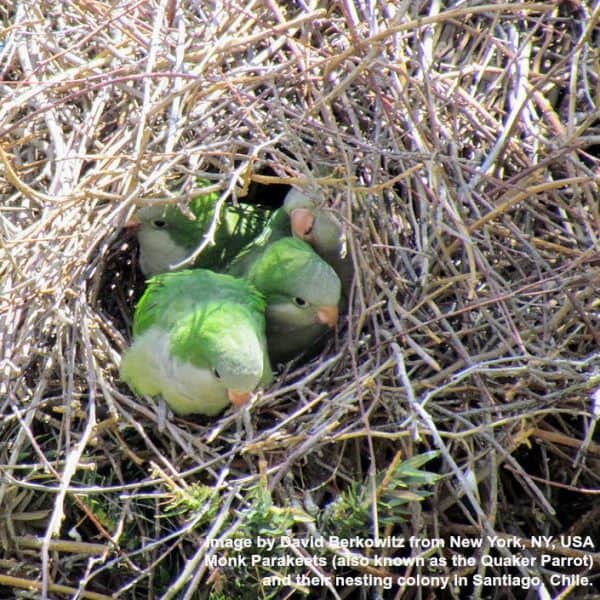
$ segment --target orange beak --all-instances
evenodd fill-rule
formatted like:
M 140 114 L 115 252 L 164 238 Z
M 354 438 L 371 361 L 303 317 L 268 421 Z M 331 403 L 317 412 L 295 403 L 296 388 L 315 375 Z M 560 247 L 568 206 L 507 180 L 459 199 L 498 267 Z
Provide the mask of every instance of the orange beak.
M 235 390 L 228 389 L 227 392 L 228 397 L 231 402 L 235 407 L 239 408 L 246 404 L 249 400 L 251 395 L 249 392 L 242 392 Z
M 328 325 L 330 327 L 335 327 L 338 319 L 338 306 L 326 306 L 321 308 L 317 312 L 317 318 L 320 323 Z
M 130 219 L 128 220 L 124 226 L 124 228 L 132 232 L 135 232 L 139 229 L 140 225 L 140 221 L 138 219 L 136 214 L 134 213 Z
M 292 211 L 290 217 L 292 234 L 296 237 L 306 241 L 312 240 L 312 232 L 315 220 L 315 216 L 310 210 L 302 208 L 297 208 Z

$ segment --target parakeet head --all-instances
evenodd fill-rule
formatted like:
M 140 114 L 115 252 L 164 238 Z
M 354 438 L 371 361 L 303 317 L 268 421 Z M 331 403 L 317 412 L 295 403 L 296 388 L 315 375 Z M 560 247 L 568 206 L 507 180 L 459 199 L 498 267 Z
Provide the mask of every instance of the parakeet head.
M 212 194 L 195 198 L 189 205 L 190 214 L 186 215 L 175 205 L 159 205 L 143 207 L 138 210 L 136 215 L 139 226 L 137 232 L 140 249 L 140 267 L 143 273 L 148 276 L 167 271 L 174 265 L 182 261 L 190 255 L 202 242 L 210 223 L 215 200 Z
M 230 400 L 237 405 L 243 404 L 262 379 L 264 367 L 264 349 L 257 331 L 257 324 L 246 307 L 230 302 L 224 301 L 217 303 L 211 303 L 203 311 L 197 311 L 181 321 L 175 329 L 171 339 L 171 350 L 176 358 L 188 360 L 210 372 L 215 384 L 219 384 L 226 390 Z
M 265 296 L 267 303 L 267 320 L 268 326 L 275 322 L 281 323 L 291 330 L 304 327 L 316 323 L 320 323 L 333 327 L 337 323 L 341 289 L 340 280 L 331 266 L 318 256 L 308 244 L 296 238 L 286 237 L 275 242 L 266 249 L 261 258 L 251 267 L 248 277 Z
M 339 252 L 342 239 L 342 226 L 332 213 L 316 207 L 313 201 L 306 195 L 292 188 L 288 193 L 284 202 L 284 209 L 290 217 L 292 235 L 310 244 L 320 255 L 325 256 Z

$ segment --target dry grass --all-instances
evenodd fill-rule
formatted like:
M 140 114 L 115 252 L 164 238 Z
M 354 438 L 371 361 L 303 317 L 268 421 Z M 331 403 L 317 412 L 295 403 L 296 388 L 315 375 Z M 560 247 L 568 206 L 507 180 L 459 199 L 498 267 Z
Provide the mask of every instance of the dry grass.
M 208 538 L 224 538 L 244 525 L 253 489 L 268 488 L 277 506 L 324 507 L 354 480 L 372 481 L 376 469 L 386 470 L 400 451 L 405 458 L 437 448 L 440 479 L 431 498 L 390 529 L 378 522 L 377 511 L 361 536 L 517 535 L 600 535 L 599 353 L 600 333 L 599 99 L 598 6 L 587 2 L 458 4 L 373 2 L 296 3 L 273 0 L 222 3 L 177 1 L 109 2 L 8 0 L 0 8 L 0 195 L 0 338 L 2 346 L 0 392 L 0 545 L 0 590 L 33 588 L 32 597 L 202 598 L 219 577 L 204 566 Z M 143 283 L 135 267 L 135 248 L 120 229 L 136 204 L 149 197 L 168 199 L 167 177 L 209 175 L 228 196 L 243 197 L 250 182 L 296 184 L 323 200 L 342 217 L 357 276 L 346 321 L 318 359 L 288 368 L 256 403 L 245 423 L 229 412 L 217 420 L 169 418 L 164 431 L 157 430 L 157 405 L 135 397 L 118 379 L 119 356 L 128 341 L 132 308 Z M 164 515 L 171 501 L 187 497 L 201 482 L 216 490 L 211 514 L 202 501 L 190 520 Z M 360 591 L 355 597 L 425 598 L 436 591 L 395 588 L 393 592 Z M 472 589 L 473 597 L 520 598 L 520 589 Z M 599 549 L 555 549 L 556 554 L 588 556 L 600 567 Z M 565 586 L 552 584 L 544 572 L 545 597 L 558 596 Z M 322 588 L 314 597 L 346 597 L 350 590 Z M 598 597 L 598 579 L 590 588 L 575 593 Z

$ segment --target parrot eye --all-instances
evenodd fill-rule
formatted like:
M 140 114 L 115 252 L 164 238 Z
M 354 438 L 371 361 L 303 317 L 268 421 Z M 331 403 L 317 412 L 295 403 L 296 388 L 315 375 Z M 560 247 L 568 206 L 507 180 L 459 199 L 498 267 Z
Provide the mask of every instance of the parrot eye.
M 218 370 L 216 369 L 217 368 L 213 369 L 213 374 L 216 379 L 219 380 L 221 379 L 221 376 Z
M 306 306 L 307 304 L 306 300 L 300 297 L 294 297 L 293 299 L 293 303 L 298 307 L 302 308 Z
M 162 219 L 157 219 L 152 222 L 152 223 L 155 228 L 160 229 L 164 228 L 166 225 L 166 221 Z

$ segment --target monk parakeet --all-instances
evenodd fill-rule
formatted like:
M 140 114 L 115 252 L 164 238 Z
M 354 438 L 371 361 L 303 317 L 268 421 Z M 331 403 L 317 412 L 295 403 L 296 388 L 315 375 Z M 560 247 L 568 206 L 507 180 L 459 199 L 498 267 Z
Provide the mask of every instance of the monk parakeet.
M 150 276 L 172 270 L 173 266 L 191 256 L 204 241 L 215 218 L 215 206 L 219 198 L 218 192 L 196 196 L 188 206 L 190 214 L 185 214 L 175 205 L 160 205 L 142 207 L 137 212 L 133 222 L 136 228 L 140 249 L 140 267 L 145 276 Z M 272 211 L 253 205 L 239 203 L 238 205 L 226 204 L 222 208 L 214 234 L 214 243 L 206 245 L 193 262 L 179 268 L 202 267 L 221 270 L 235 257 L 237 253 L 261 232 Z M 200 181 L 200 185 L 207 186 L 207 181 Z
M 215 416 L 231 402 L 237 406 L 243 405 L 258 385 L 268 385 L 272 377 L 265 336 L 265 302 L 263 296 L 249 282 L 224 274 L 218 274 L 204 269 L 159 274 L 151 279 L 135 310 L 133 328 L 133 344 L 122 356 L 121 377 L 138 394 L 161 395 L 176 414 L 199 413 Z
M 330 211 L 326 211 L 315 206 L 314 202 L 304 194 L 292 187 L 285 198 L 283 206 L 291 221 L 291 233 L 296 237 L 310 244 L 321 257 L 332 266 L 341 280 L 343 290 L 348 297 L 350 290 L 354 271 L 351 257 L 345 253 L 342 227 L 340 223 Z
M 326 263 L 306 242 L 283 234 L 289 230 L 289 218 L 282 208 L 274 213 L 264 232 L 232 262 L 228 270 L 232 274 L 245 277 L 266 297 L 267 338 L 270 357 L 274 361 L 288 360 L 310 347 L 337 322 L 341 290 L 340 280 L 331 266 Z

